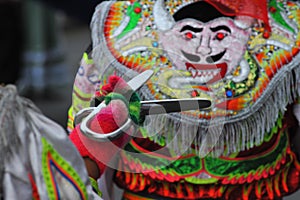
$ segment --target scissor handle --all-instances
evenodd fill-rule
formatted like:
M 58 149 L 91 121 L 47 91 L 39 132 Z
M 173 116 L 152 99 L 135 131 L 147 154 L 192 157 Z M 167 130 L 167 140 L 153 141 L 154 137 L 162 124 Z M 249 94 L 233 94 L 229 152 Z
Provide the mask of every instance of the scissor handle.
M 95 132 L 89 128 L 89 125 L 91 121 L 100 111 L 102 109 L 106 106 L 104 102 L 103 102 L 98 105 L 98 106 L 94 108 L 88 116 L 82 120 L 82 122 L 80 125 L 81 132 L 86 136 L 91 139 L 98 141 L 106 142 L 109 141 L 116 139 L 118 137 L 127 130 L 133 125 L 135 125 L 130 118 L 118 129 L 112 132 L 104 134 Z M 151 70 L 146 70 L 132 79 L 128 82 L 127 81 L 128 86 L 133 90 L 131 91 L 135 91 L 138 89 L 152 76 L 154 72 Z M 90 109 L 85 110 L 90 112 Z
M 119 128 L 116 130 L 112 132 L 103 134 L 104 133 L 99 133 L 94 131 L 89 128 L 89 125 L 92 120 L 100 110 L 106 107 L 105 103 L 103 102 L 96 107 L 93 110 L 88 116 L 83 119 L 80 125 L 80 129 L 83 134 L 89 138 L 96 141 L 105 142 L 111 141 L 119 137 L 121 134 L 125 132 L 134 124 L 130 118 Z

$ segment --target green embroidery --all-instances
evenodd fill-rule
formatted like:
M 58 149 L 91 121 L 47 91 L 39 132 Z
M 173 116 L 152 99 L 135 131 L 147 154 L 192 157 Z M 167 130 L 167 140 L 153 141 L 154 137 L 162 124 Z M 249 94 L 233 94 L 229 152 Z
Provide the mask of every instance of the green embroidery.
M 251 87 L 253 87 L 258 77 L 258 66 L 254 59 L 253 58 L 249 53 L 250 52 L 246 51 L 244 57 L 244 58 L 248 63 L 250 68 L 250 72 L 248 76 L 244 81 L 236 83 L 234 81 L 230 80 L 229 80 L 225 86 L 225 91 L 232 90 L 233 92 L 233 96 L 231 97 L 236 97 L 241 95 L 249 91 Z M 223 93 L 220 94 L 220 96 L 224 94 L 224 90 Z
M 102 197 L 102 193 L 99 189 L 97 181 L 91 177 L 89 177 L 90 181 L 91 184 L 93 189 L 98 195 L 98 196 Z
M 126 154 L 126 158 L 129 160 L 139 164 L 143 166 L 143 169 L 149 169 L 158 170 L 165 174 L 174 174 L 174 173 L 180 176 L 184 176 L 193 173 L 197 172 L 202 169 L 202 165 L 199 157 L 195 156 L 193 156 L 185 158 L 180 158 L 176 160 L 169 160 L 155 156 L 150 154 L 146 154 L 142 153 L 136 149 L 132 144 L 128 144 L 125 148 L 125 150 L 136 154 L 135 155 L 134 159 L 130 154 Z M 141 153 L 141 157 L 137 154 Z
M 76 190 L 81 197 L 81 199 L 88 199 L 87 191 L 86 190 L 85 185 L 82 181 L 80 177 L 71 165 L 60 156 L 57 151 L 53 148 L 51 144 L 49 144 L 45 138 L 42 138 L 42 144 L 43 148 L 42 153 L 42 172 L 43 176 L 46 186 L 49 198 L 50 199 L 58 199 L 60 198 L 59 193 L 59 186 L 55 184 L 57 180 L 56 180 L 51 167 L 55 166 L 55 167 L 59 168 L 60 173 L 63 173 L 62 177 L 67 179 L 65 180 L 70 183 L 70 186 L 76 187 Z M 75 192 L 75 187 L 74 190 Z
M 90 65 L 94 64 L 94 63 L 93 59 L 91 59 L 89 58 L 87 53 L 86 52 L 83 54 L 83 58 L 86 63 L 86 64 Z
M 239 174 L 239 175 L 246 174 L 254 170 L 257 171 L 257 169 L 263 168 L 264 169 L 268 164 L 272 163 L 276 163 L 281 157 L 283 153 L 286 149 L 288 145 L 288 140 L 287 133 L 283 133 L 281 136 L 279 143 L 275 148 L 274 150 L 264 155 L 257 158 L 250 159 L 241 161 L 235 160 L 224 160 L 224 159 L 208 157 L 204 158 L 205 162 L 205 166 L 207 170 L 208 171 L 212 174 L 216 175 L 217 176 L 226 176 L 231 174 L 235 176 Z
M 128 18 L 129 16 L 129 21 L 127 25 L 120 35 L 117 36 L 118 39 L 122 38 L 124 36 L 129 32 L 133 30 L 137 25 L 139 20 L 141 17 L 141 12 L 136 12 L 136 9 L 142 9 L 141 6 L 142 5 L 138 2 L 134 2 L 133 5 L 132 5 L 127 8 L 127 12 L 126 14 Z
M 217 182 L 219 180 L 215 178 L 207 178 L 203 179 L 191 176 L 192 177 L 186 177 L 185 180 L 190 183 L 197 184 L 212 184 Z
M 200 158 L 195 156 L 196 157 L 192 157 L 183 159 L 179 159 L 173 162 L 168 166 L 164 169 L 168 170 L 170 167 L 170 169 L 174 169 L 175 172 L 180 175 L 186 175 L 192 173 L 198 172 L 202 167 L 201 161 Z
M 288 24 L 283 17 L 281 13 L 282 12 L 284 12 L 284 6 L 282 2 L 277 3 L 277 0 L 270 0 L 269 4 L 269 8 L 273 8 L 273 13 L 272 11 L 270 12 L 269 13 L 274 20 L 274 21 L 280 25 L 285 27 L 286 28 L 290 31 L 294 33 L 295 33 L 294 29 L 290 26 Z
M 158 156 L 160 155 L 146 154 L 140 151 L 132 144 L 128 144 L 124 150 L 135 153 L 134 157 L 129 154 L 124 154 L 129 163 L 134 163 L 141 166 L 144 169 L 151 169 L 156 173 L 160 172 L 163 174 L 169 174 L 174 176 L 178 176 L 185 179 L 187 181 L 196 184 L 205 184 L 217 182 L 218 178 L 201 178 L 193 177 L 192 174 L 198 174 L 200 171 L 205 169 L 207 173 L 218 177 L 225 177 L 232 178 L 247 177 L 250 173 L 260 175 L 264 170 L 267 171 L 273 166 L 281 160 L 285 153 L 288 146 L 288 137 L 286 132 L 281 132 L 279 143 L 277 145 L 273 150 L 260 156 L 251 159 L 243 160 L 239 160 L 232 158 L 232 160 L 228 160 L 221 158 L 206 157 L 202 159 L 196 156 L 193 156 L 182 158 L 175 160 L 169 160 Z M 266 140 L 270 140 L 271 136 L 277 137 L 275 134 L 274 129 L 268 136 Z M 277 127 L 281 126 L 282 116 L 281 114 L 277 123 Z M 201 165 L 203 160 L 205 166 Z
M 143 138 L 145 138 L 149 139 L 149 140 L 154 142 L 162 147 L 166 145 L 166 141 L 164 137 L 159 137 L 155 136 L 158 134 L 153 134 L 153 136 L 150 135 L 152 134 L 148 134 L 146 130 L 142 127 L 140 127 L 140 130 L 139 128 L 141 134 Z

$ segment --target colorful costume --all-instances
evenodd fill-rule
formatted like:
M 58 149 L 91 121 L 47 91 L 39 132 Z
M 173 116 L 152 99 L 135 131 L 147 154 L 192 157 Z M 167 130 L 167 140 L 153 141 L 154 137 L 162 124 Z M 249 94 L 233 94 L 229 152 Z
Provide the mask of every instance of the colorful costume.
M 125 190 L 124 199 L 202 199 L 277 199 L 296 191 L 300 185 L 300 165 L 297 158 L 296 146 L 291 143 L 297 132 L 299 115 L 297 104 L 299 85 L 300 6 L 297 2 L 277 0 L 263 1 L 228 1 L 224 0 L 184 1 L 143 0 L 137 1 L 103 2 L 97 8 L 92 21 L 93 50 L 91 54 L 92 59 L 85 55 L 75 81 L 69 127 L 72 129 L 72 120 L 77 112 L 90 105 L 99 92 L 99 85 L 112 84 L 107 80 L 109 75 L 116 74 L 126 80 L 148 69 L 154 70 L 154 75 L 138 92 L 142 100 L 188 98 L 200 97 L 212 100 L 212 109 L 187 111 L 161 115 L 146 116 L 138 132 L 120 152 L 111 154 L 107 144 L 93 141 L 91 146 L 77 127 L 70 136 L 84 157 L 88 157 L 94 160 L 102 173 L 110 160 L 106 154 L 116 156 L 118 162 L 114 176 L 115 183 Z M 122 137 L 117 139 L 117 147 L 123 147 Z M 100 123 L 103 118 L 97 118 Z
M 80 155 L 72 143 L 68 138 L 65 130 L 57 124 L 43 115 L 37 107 L 29 100 L 18 96 L 16 88 L 14 85 L 0 86 L 0 103 L 1 107 L 0 116 L 0 131 L 1 135 L 0 140 L 0 199 L 31 199 L 36 200 L 43 199 L 79 199 L 83 200 L 92 199 L 102 200 L 98 193 L 94 192 L 82 159 Z

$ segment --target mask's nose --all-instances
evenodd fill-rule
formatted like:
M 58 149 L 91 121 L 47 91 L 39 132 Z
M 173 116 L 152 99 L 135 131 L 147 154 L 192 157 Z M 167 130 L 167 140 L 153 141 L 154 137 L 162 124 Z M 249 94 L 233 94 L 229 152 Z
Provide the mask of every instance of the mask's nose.
M 200 39 L 200 42 L 198 47 L 196 51 L 198 52 L 196 53 L 198 53 L 205 56 L 206 55 L 208 55 L 212 53 L 212 50 L 210 46 L 210 37 L 203 37 L 203 35 Z

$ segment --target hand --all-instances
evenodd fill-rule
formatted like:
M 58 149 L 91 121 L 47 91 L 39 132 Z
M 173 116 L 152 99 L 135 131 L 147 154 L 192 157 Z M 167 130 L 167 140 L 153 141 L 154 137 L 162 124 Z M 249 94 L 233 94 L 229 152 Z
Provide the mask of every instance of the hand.
M 136 123 L 138 123 L 140 110 L 140 100 L 137 94 L 133 93 L 131 89 L 124 80 L 116 76 L 111 76 L 107 84 L 101 87 L 101 90 L 96 93 L 96 96 L 99 100 L 104 101 L 107 106 L 101 110 L 92 120 L 90 124 L 90 129 L 100 134 L 106 134 L 118 129 L 121 126 L 127 121 L 129 116 Z M 80 126 L 78 124 L 70 136 L 70 137 L 79 150 L 82 156 L 86 157 L 85 160 L 89 161 L 87 167 L 89 174 L 95 178 L 97 178 L 97 174 L 102 174 L 105 168 L 115 156 L 116 153 L 125 145 L 130 141 L 132 133 L 136 130 L 132 127 L 115 140 L 106 142 L 99 142 L 86 137 L 85 135 L 81 133 Z M 90 164 L 91 160 L 97 165 L 99 172 Z M 126 97 L 130 96 L 130 98 Z
M 132 90 L 123 79 L 119 77 L 114 75 L 109 77 L 108 82 L 107 84 L 102 86 L 99 92 L 98 90 L 95 95 L 99 102 L 104 101 L 107 106 L 110 102 L 116 100 L 120 100 L 124 102 L 128 109 L 124 109 L 123 105 L 120 104 L 122 103 L 115 103 L 111 107 L 111 113 L 115 112 L 114 116 L 116 117 L 116 121 L 117 120 L 123 121 L 116 116 L 119 115 L 121 111 L 124 111 L 124 114 L 128 112 L 130 117 L 136 124 L 140 124 L 140 107 L 141 109 L 140 99 L 137 93 L 133 92 Z M 99 119 L 103 119 L 107 117 L 106 116 L 101 114 L 99 117 L 98 121 L 102 121 Z M 108 109 L 104 110 L 103 109 L 103 113 L 107 113 L 109 117 L 110 115 Z M 123 117 L 125 115 L 120 115 L 120 117 L 122 116 Z M 119 107 L 121 109 L 116 109 Z

